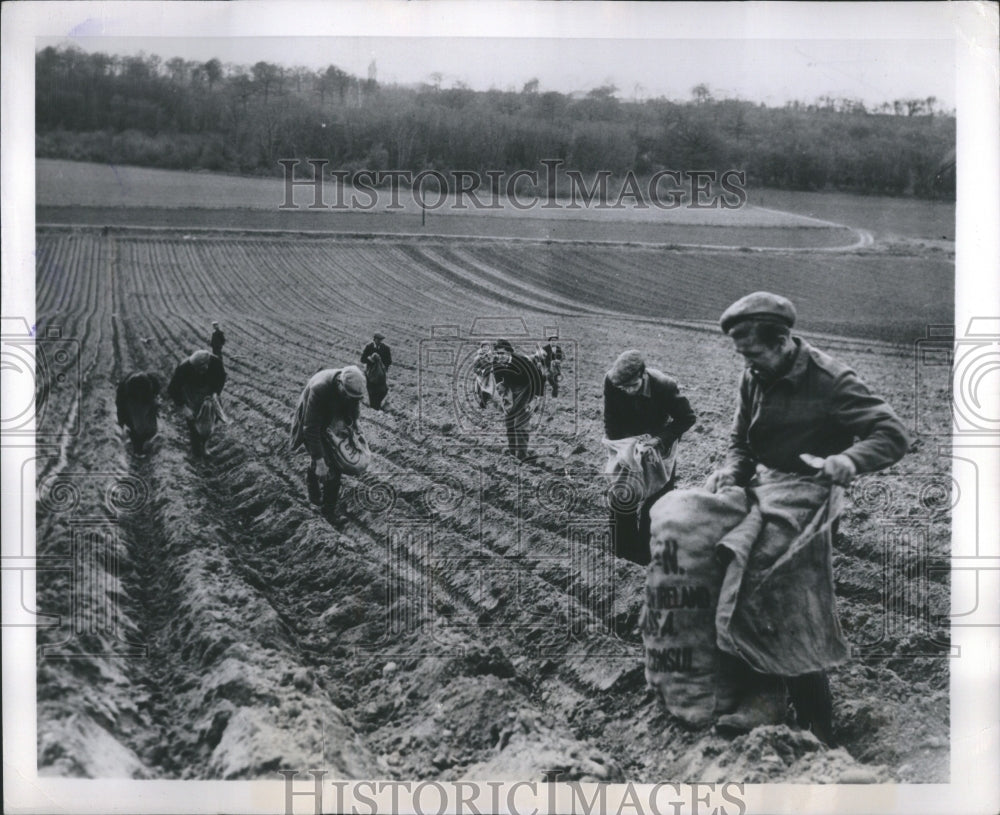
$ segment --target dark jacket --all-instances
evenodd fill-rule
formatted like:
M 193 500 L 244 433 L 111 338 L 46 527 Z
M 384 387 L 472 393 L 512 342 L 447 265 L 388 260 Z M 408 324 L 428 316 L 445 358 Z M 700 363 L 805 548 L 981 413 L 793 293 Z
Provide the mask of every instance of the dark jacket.
M 226 382 L 226 373 L 221 359 L 205 349 L 194 353 L 177 366 L 168 386 L 168 394 L 178 407 L 186 406 L 196 413 L 205 398 L 213 394 L 220 394 Z
M 355 424 L 360 414 L 361 401 L 347 396 L 338 385 L 342 369 L 325 369 L 312 376 L 303 390 L 293 418 L 291 433 L 291 450 L 304 445 L 312 459 L 323 459 L 322 434 L 335 423 Z
M 643 389 L 634 394 L 629 394 L 614 386 L 606 375 L 604 382 L 604 421 L 606 438 L 613 440 L 648 434 L 658 437 L 666 449 L 687 430 L 695 424 L 696 417 L 687 399 L 680 395 L 677 382 L 656 369 L 646 368 L 647 380 Z
M 542 350 L 546 364 L 550 364 L 554 360 L 562 361 L 564 358 L 564 354 L 562 348 L 557 344 L 550 343 L 542 346 Z
M 116 392 L 117 423 L 122 426 L 131 425 L 136 413 L 145 413 L 151 410 L 154 418 L 156 414 L 156 399 L 161 389 L 160 380 L 153 374 L 141 372 L 131 374 L 119 383 Z
M 798 455 L 806 453 L 821 457 L 844 454 L 851 458 L 859 473 L 871 472 L 888 466 L 900 459 L 909 448 L 909 435 L 895 413 L 880 397 L 873 395 L 853 370 L 798 338 L 792 338 L 798 349 L 790 370 L 776 381 L 764 383 L 747 369 L 741 379 L 738 404 L 731 432 L 725 468 L 735 476 L 738 484 L 745 485 L 753 474 L 757 463 L 783 472 L 805 474 L 814 472 Z
M 365 347 L 362 352 L 360 360 L 363 364 L 367 365 L 371 356 L 376 353 L 379 355 L 382 360 L 384 366 L 387 370 L 392 362 L 391 351 L 389 347 L 383 343 L 376 344 L 375 342 L 370 342 Z
M 502 362 L 498 361 L 493 364 L 493 371 L 496 382 L 505 386 L 517 397 L 521 396 L 526 401 L 542 395 L 544 386 L 544 382 L 537 366 L 526 356 L 518 352 L 513 352 L 509 362 Z

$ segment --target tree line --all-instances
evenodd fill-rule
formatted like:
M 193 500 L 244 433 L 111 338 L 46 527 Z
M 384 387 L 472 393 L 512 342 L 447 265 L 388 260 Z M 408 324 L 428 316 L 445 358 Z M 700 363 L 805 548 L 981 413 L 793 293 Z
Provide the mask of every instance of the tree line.
M 812 103 L 793 102 L 781 107 L 713 96 L 707 84 L 693 87 L 690 100 L 626 99 L 610 84 L 575 95 L 543 90 L 535 79 L 518 90 L 475 91 L 460 84 L 445 88 L 438 73 L 415 87 L 377 83 L 374 63 L 363 79 L 332 65 L 320 70 L 258 62 L 251 66 L 172 59 L 151 55 L 121 56 L 48 46 L 36 54 L 36 151 L 38 156 L 179 169 L 198 169 L 254 174 L 281 174 L 280 159 L 328 159 L 330 170 L 503 171 L 538 168 L 541 159 L 558 159 L 567 170 L 648 177 L 662 170 L 739 170 L 746 173 L 748 186 L 947 198 L 954 197 L 955 115 L 939 108 L 935 98 L 893 100 L 871 109 L 858 100 L 823 97 Z

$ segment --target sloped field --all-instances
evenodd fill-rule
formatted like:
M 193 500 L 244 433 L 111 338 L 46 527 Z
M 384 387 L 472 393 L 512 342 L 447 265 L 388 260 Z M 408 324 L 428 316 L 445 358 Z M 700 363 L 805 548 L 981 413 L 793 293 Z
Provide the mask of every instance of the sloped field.
M 331 776 L 400 778 L 559 778 L 607 781 L 838 781 L 848 769 L 874 780 L 945 781 L 948 769 L 947 571 L 949 508 L 948 460 L 930 435 L 887 475 L 858 482 L 835 555 L 843 622 L 860 655 L 834 676 L 840 750 L 825 750 L 812 738 L 779 726 L 735 741 L 681 728 L 645 690 L 637 625 L 645 573 L 607 552 L 601 444 L 602 374 L 622 348 L 647 348 L 650 362 L 678 377 L 700 420 L 682 442 L 681 483 L 696 484 L 711 471 L 724 449 L 739 364 L 712 321 L 735 296 L 764 285 L 788 293 L 800 306 L 803 330 L 847 335 L 818 342 L 847 361 L 911 423 L 947 431 L 946 371 L 915 372 L 911 348 L 869 342 L 872 335 L 900 340 L 919 322 L 949 321 L 948 269 L 922 258 L 681 252 L 551 245 L 129 233 L 51 228 L 38 234 L 38 333 L 57 327 L 79 345 L 80 388 L 53 389 L 44 418 L 52 443 L 39 448 L 38 554 L 86 565 L 88 570 L 39 572 L 39 609 L 75 622 L 39 630 L 38 711 L 40 773 L 97 777 L 260 778 L 281 769 L 328 768 Z M 288 419 L 303 383 L 317 369 L 353 362 L 374 329 L 382 329 L 394 351 L 388 412 L 361 414 L 377 459 L 365 479 L 344 479 L 345 527 L 333 529 L 306 503 L 303 455 L 288 453 Z M 114 429 L 114 385 L 126 372 L 145 368 L 167 379 L 179 359 L 207 343 L 212 318 L 224 323 L 229 378 L 223 401 L 231 422 L 217 430 L 204 461 L 190 457 L 179 417 L 165 405 L 157 447 L 143 458 L 123 447 Z M 477 334 L 507 337 L 525 349 L 556 330 L 567 352 L 566 393 L 539 405 L 531 444 L 542 454 L 537 465 L 520 468 L 502 456 L 501 415 L 470 406 L 467 373 Z

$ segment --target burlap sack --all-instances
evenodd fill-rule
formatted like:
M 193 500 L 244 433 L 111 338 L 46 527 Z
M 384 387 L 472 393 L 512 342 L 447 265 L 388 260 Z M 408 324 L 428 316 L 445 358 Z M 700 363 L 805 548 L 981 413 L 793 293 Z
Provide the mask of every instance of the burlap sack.
M 371 452 L 365 437 L 355 425 L 347 425 L 339 423 L 330 428 L 329 437 L 332 444 L 334 463 L 341 473 L 356 476 L 364 474 L 367 470 L 371 461 Z
M 659 499 L 651 510 L 651 562 L 647 568 L 646 596 L 640 622 L 645 649 L 645 672 L 648 685 L 659 690 L 670 713 L 693 725 L 705 725 L 727 701 L 728 690 L 718 675 L 719 652 L 716 645 L 715 613 L 724 569 L 716 554 L 716 544 L 731 529 L 738 525 L 747 513 L 746 495 L 742 489 L 728 488 L 713 494 L 701 489 L 676 490 Z
M 218 417 L 215 400 L 210 396 L 203 400 L 194 418 L 194 426 L 197 433 L 204 441 L 211 437 L 216 421 Z
M 648 436 L 639 436 L 615 440 L 603 439 L 602 443 L 608 450 L 608 459 L 603 470 L 609 478 L 607 491 L 611 507 L 620 512 L 636 512 L 642 501 L 659 491 L 667 484 L 672 476 L 676 460 L 677 441 L 673 444 L 665 456 L 661 454 L 656 446 L 656 440 Z

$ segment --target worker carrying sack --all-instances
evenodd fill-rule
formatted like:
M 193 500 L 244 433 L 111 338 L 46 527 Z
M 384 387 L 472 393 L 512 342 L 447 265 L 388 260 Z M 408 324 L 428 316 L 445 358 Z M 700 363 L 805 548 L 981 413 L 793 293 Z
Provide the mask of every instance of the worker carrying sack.
M 647 568 L 646 597 L 640 620 L 645 650 L 645 674 L 648 685 L 659 691 L 668 709 L 673 715 L 694 726 L 706 725 L 717 713 L 731 704 L 732 691 L 718 671 L 720 653 L 716 645 L 716 608 L 725 568 L 716 556 L 716 546 L 723 537 L 743 520 L 747 512 L 746 492 L 739 488 L 725 488 L 714 494 L 702 489 L 675 490 L 660 498 L 651 509 L 651 562 Z

